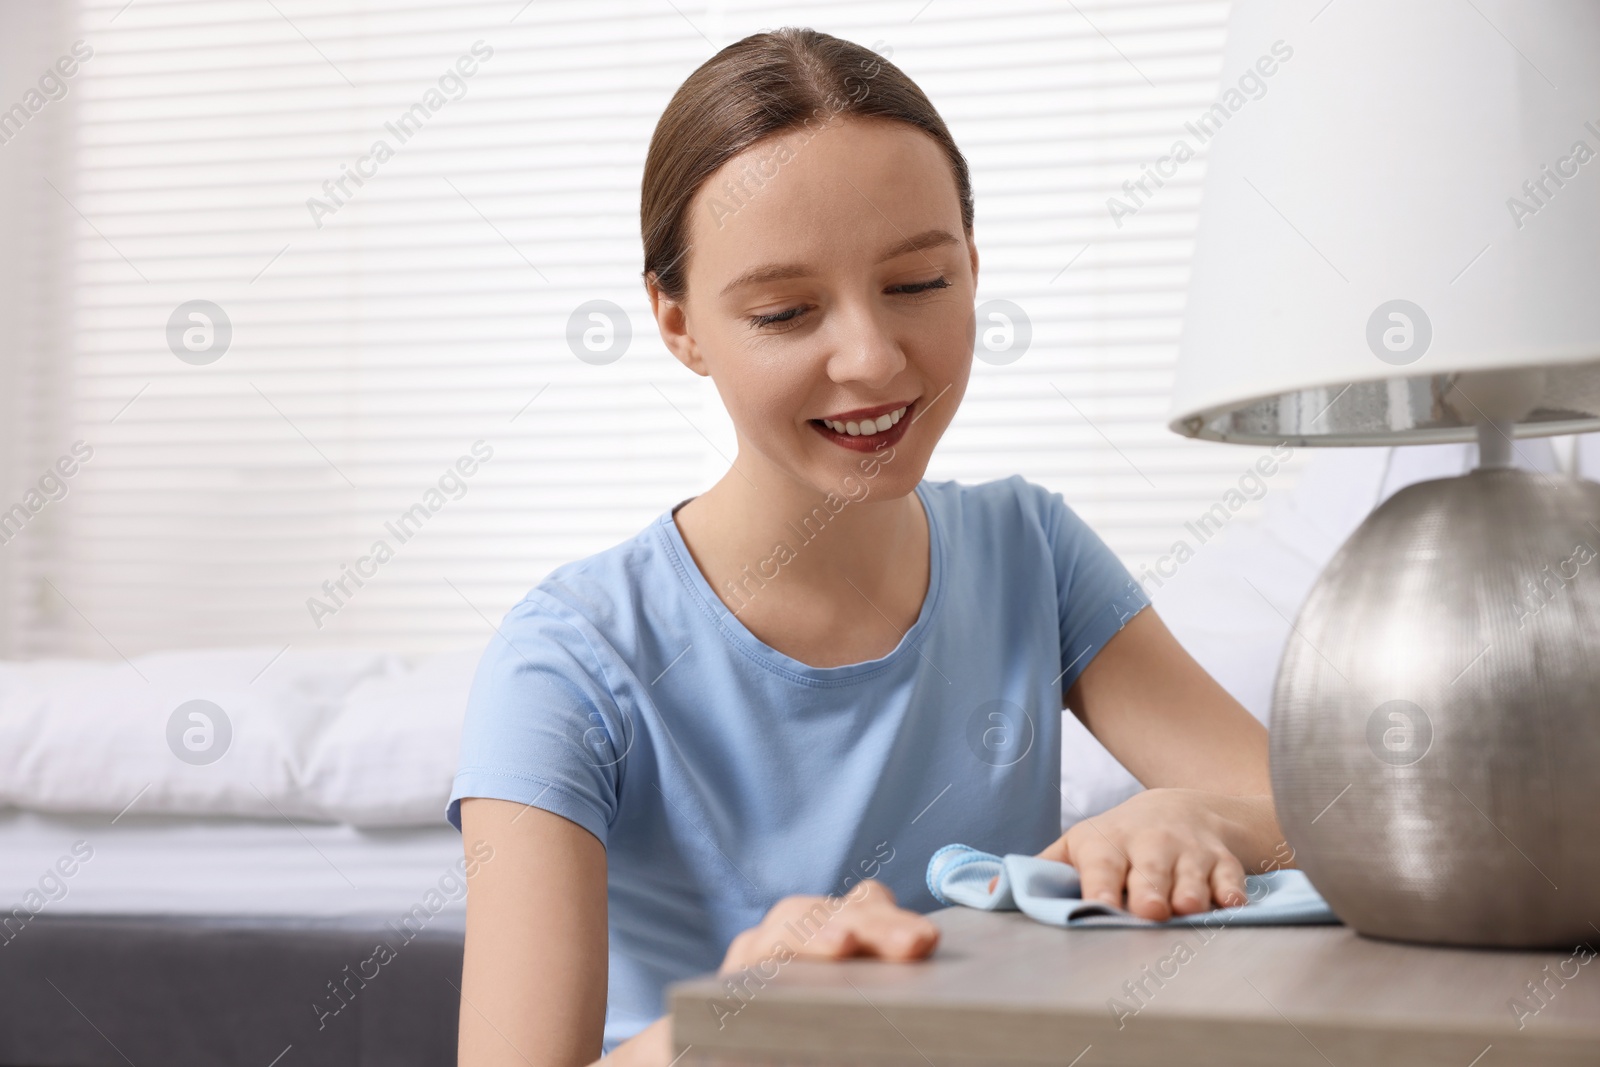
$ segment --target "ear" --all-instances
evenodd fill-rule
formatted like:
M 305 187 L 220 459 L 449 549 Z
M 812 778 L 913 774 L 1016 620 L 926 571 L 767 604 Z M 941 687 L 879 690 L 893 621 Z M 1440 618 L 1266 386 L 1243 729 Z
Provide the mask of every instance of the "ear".
M 652 272 L 644 279 L 653 315 L 664 343 L 677 359 L 696 374 L 708 376 L 709 372 L 704 359 L 688 329 L 686 307 L 666 296 L 659 286 L 655 276 Z

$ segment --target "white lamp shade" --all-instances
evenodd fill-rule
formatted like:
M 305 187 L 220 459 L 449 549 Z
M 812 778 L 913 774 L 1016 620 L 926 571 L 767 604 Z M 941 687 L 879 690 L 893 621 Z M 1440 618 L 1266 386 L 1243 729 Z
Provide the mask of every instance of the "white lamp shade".
M 1341 445 L 1473 439 L 1477 422 L 1493 419 L 1526 435 L 1575 432 L 1600 427 L 1600 3 L 1586 0 L 1334 0 L 1330 4 L 1238 0 L 1231 15 L 1219 108 L 1184 135 L 1189 145 L 1213 129 L 1170 419 L 1178 433 L 1220 440 Z

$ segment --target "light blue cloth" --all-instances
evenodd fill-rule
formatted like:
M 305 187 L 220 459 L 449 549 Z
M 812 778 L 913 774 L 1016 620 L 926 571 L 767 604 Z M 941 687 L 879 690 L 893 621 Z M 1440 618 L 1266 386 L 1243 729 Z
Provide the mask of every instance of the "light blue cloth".
M 1194 926 L 1324 924 L 1340 922 L 1301 870 L 1284 869 L 1246 877 L 1246 903 L 1237 907 L 1219 908 L 1159 922 L 1139 917 L 1121 908 L 1101 902 L 1083 900 L 1077 871 L 1071 865 L 1030 855 L 1008 854 L 1002 857 L 961 844 L 949 844 L 936 851 L 929 861 L 926 877 L 929 893 L 946 905 L 962 905 L 983 910 L 1019 910 L 1038 922 L 1063 927 L 1098 926 Z M 999 880 L 992 892 L 987 883 L 998 874 Z
M 447 818 L 459 827 L 459 798 L 490 797 L 539 806 L 590 830 L 607 848 L 610 947 L 606 1051 L 662 1014 L 667 983 L 717 969 L 731 940 L 787 894 L 845 894 L 863 877 L 884 881 L 904 907 L 924 913 L 939 907 L 923 879 L 925 859 L 950 839 L 982 839 L 1010 852 L 1040 851 L 1059 835 L 1061 696 L 1097 652 L 1148 601 L 1110 550 L 1052 491 L 1014 477 L 976 485 L 924 480 L 916 488 L 932 529 L 929 587 L 919 616 L 894 650 L 877 659 L 831 667 L 811 667 L 763 643 L 730 612 L 693 562 L 669 510 L 628 541 L 555 570 L 507 614 L 482 657 L 471 691 Z M 864 506 L 874 483 L 862 475 L 845 481 L 838 505 L 796 519 L 786 542 L 795 554 L 842 508 Z M 744 590 L 750 602 L 783 595 L 785 555 L 751 561 Z

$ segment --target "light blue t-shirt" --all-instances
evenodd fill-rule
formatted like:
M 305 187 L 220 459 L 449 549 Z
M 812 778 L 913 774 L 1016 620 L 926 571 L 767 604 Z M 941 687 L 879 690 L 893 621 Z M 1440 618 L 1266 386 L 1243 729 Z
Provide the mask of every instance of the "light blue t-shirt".
M 731 940 L 787 894 L 845 894 L 863 877 L 887 883 L 902 906 L 923 913 L 939 908 L 923 878 L 931 854 L 950 841 L 968 842 L 997 854 L 1037 852 L 1060 836 L 1060 721 L 1064 692 L 1108 639 L 1148 601 L 1121 563 L 1057 494 L 1016 476 L 978 485 L 925 480 L 916 487 L 931 528 L 929 587 L 919 617 L 894 650 L 878 659 L 827 668 L 806 665 L 757 639 L 715 594 L 688 551 L 669 509 L 631 540 L 556 569 L 510 610 L 482 657 L 471 691 L 448 817 L 459 829 L 459 798 L 488 797 L 535 805 L 578 823 L 607 846 L 609 983 L 604 1045 L 606 1052 L 662 1014 L 667 983 L 717 970 Z M 756 598 L 783 580 L 781 551 L 749 568 L 742 595 Z M 787 547 L 798 554 L 818 524 L 796 526 Z

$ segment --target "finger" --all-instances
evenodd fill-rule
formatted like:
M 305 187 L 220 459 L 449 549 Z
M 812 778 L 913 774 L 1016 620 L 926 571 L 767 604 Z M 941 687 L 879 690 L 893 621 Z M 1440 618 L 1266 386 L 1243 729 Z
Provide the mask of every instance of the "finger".
M 1068 836 L 1064 834 L 1043 850 L 1036 854 L 1037 858 L 1047 859 L 1063 863 L 1071 863 L 1071 853 L 1068 843 Z
M 735 936 L 728 948 L 722 970 L 727 971 L 762 963 L 772 958 L 784 959 L 802 956 L 813 958 L 838 958 L 853 955 L 858 947 L 846 938 L 847 927 L 833 922 L 834 911 L 843 905 L 838 898 L 829 899 L 819 896 L 793 895 L 784 898 L 772 906 L 759 924 Z
M 851 937 L 864 954 L 888 960 L 906 960 L 922 958 L 931 953 L 938 942 L 940 933 L 938 926 L 922 915 L 903 909 L 889 911 L 859 914 L 848 919 Z
M 873 879 L 868 879 L 860 882 L 843 896 L 853 905 L 888 906 L 896 906 L 897 902 L 893 891 L 883 882 Z
M 848 897 L 802 896 L 787 898 L 769 912 L 760 929 L 767 932 L 764 940 L 784 945 L 798 957 L 817 959 L 838 959 L 855 955 L 861 946 L 853 939 L 851 920 L 842 917 L 853 908 Z
M 813 937 L 803 940 L 796 954 L 801 957 L 820 959 L 841 959 L 857 955 L 862 947 L 851 929 L 835 917 Z
M 761 931 L 760 927 L 748 929 L 735 936 L 730 944 L 718 973 L 723 974 L 731 973 L 760 962 L 763 954 L 754 948 Z
M 1174 866 L 1174 878 L 1171 896 L 1172 912 L 1177 915 L 1187 915 L 1209 910 L 1212 902 L 1211 874 L 1218 858 L 1216 854 L 1203 851 L 1185 851 L 1179 855 Z
M 1067 840 L 1067 835 L 1063 834 L 1049 846 L 1034 855 L 1039 858 L 1067 864 L 1071 863 L 1071 854 Z M 988 889 L 992 893 L 998 883 L 998 874 L 988 883 Z
M 938 926 L 924 916 L 895 905 L 893 892 L 883 883 L 868 880 L 857 899 L 849 899 L 833 918 L 830 925 L 838 930 L 848 931 L 851 941 L 862 952 L 888 959 L 904 959 L 919 958 L 931 952 L 939 938 Z
M 1245 904 L 1248 899 L 1246 891 L 1245 871 L 1241 862 L 1231 852 L 1220 855 L 1210 875 L 1211 893 L 1218 906 L 1231 907 Z
M 790 897 L 772 910 L 763 926 L 773 932 L 767 940 L 783 941 L 798 956 L 820 959 L 838 959 L 858 955 L 871 955 L 889 959 L 921 958 L 931 952 L 939 940 L 939 928 L 928 918 L 893 904 L 893 892 L 880 883 L 863 883 L 844 897 Z
M 1071 863 L 1071 853 L 1068 843 L 1067 835 L 1063 834 L 1048 846 L 1039 852 L 1035 854 L 1036 858 L 1044 859 L 1067 864 Z M 988 882 L 988 890 L 992 893 L 1000 880 L 997 874 Z
M 1128 869 L 1128 860 L 1122 853 L 1106 843 L 1096 844 L 1083 843 L 1076 851 L 1078 861 L 1075 865 L 1079 873 L 1082 898 L 1086 900 L 1095 900 L 1121 908 Z
M 1173 885 L 1173 871 L 1177 853 L 1175 849 L 1151 842 L 1130 853 L 1130 871 L 1127 877 L 1128 910 L 1138 916 L 1155 921 L 1166 921 L 1172 917 L 1170 902 Z

